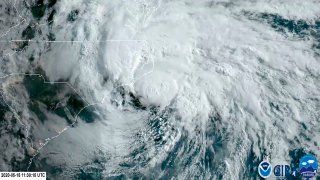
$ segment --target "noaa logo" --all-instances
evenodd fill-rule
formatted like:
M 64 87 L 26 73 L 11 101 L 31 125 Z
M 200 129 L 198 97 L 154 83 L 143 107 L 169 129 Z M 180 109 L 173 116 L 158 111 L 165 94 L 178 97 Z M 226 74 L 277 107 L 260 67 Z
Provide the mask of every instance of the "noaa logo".
M 309 154 L 304 156 L 300 159 L 299 165 L 300 175 L 301 173 L 302 177 L 307 178 L 307 179 L 316 176 L 318 168 L 318 162 L 316 158 L 313 155 Z
M 259 164 L 258 171 L 259 175 L 263 178 L 267 178 L 271 175 L 272 171 L 272 165 L 267 161 L 263 161 Z

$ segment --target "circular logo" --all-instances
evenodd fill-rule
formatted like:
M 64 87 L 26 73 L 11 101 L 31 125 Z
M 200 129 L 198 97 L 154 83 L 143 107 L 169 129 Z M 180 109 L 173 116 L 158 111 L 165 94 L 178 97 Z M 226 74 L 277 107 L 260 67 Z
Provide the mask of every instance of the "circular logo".
M 271 175 L 272 171 L 272 165 L 267 161 L 262 161 L 259 165 L 258 169 L 259 175 L 263 178 L 267 178 Z
M 311 178 L 315 176 L 316 176 L 318 168 L 318 162 L 316 158 L 313 155 L 309 154 L 304 156 L 300 159 L 299 166 L 300 174 L 305 178 Z

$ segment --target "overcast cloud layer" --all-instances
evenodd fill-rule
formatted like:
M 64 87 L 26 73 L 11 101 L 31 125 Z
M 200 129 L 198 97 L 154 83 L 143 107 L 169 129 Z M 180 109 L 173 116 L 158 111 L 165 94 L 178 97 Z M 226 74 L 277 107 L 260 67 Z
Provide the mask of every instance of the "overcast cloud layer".
M 229 1 L 225 0 L 209 1 L 202 0 L 160 1 L 135 0 L 131 1 L 80 0 L 45 1 L 40 5 L 30 1 L 0 1 L 0 33 L 1 77 L 1 107 L 6 108 L 1 126 L 1 142 L 7 145 L 1 148 L 5 153 L 0 160 L 0 170 L 10 170 L 17 168 L 12 161 L 24 161 L 27 167 L 40 171 L 44 168 L 58 168 L 57 172 L 50 172 L 50 176 L 73 178 L 82 173 L 98 177 L 128 177 L 224 179 L 246 179 L 257 176 L 256 166 L 263 160 L 292 162 L 300 152 L 315 154 L 319 160 L 320 120 L 320 2 L 313 0 L 301 0 Z M 68 99 L 73 95 L 83 102 L 79 112 L 85 109 L 87 114 L 78 114 L 68 107 Z M 49 83 L 42 84 L 42 77 L 35 76 L 28 80 L 23 74 L 15 75 L 11 73 L 40 73 L 49 82 L 68 82 L 59 84 Z M 55 89 L 46 91 L 49 97 L 31 94 L 39 89 L 27 86 L 37 81 L 42 89 Z M 58 103 L 51 109 L 46 103 L 53 95 Z M 5 42 L 14 39 L 30 39 L 30 42 Z M 43 9 L 35 11 L 34 6 L 43 7 Z M 64 116 L 58 113 L 59 108 L 63 109 Z M 17 132 L 24 135 L 16 137 Z

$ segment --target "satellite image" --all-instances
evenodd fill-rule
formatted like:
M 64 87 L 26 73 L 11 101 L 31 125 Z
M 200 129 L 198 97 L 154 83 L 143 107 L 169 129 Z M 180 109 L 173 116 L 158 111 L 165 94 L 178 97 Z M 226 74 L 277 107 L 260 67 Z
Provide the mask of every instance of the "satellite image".
M 270 178 L 275 179 L 320 179 L 318 164 L 320 157 L 320 0 L 0 0 L 0 172 L 45 172 L 48 180 L 77 180 L 168 179 L 181 180 L 202 179 L 233 180 Z M 12 173 L 6 178 L 1 174 L 0 180 L 14 180 Z

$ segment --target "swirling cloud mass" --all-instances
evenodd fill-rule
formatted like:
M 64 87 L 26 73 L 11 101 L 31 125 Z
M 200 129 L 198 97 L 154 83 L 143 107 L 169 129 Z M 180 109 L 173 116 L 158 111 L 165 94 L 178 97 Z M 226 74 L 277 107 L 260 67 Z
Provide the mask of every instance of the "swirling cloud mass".
M 29 0 L 21 1 L 9 0 L 0 2 L 0 56 L 0 82 L 1 151 L 0 166 L 1 171 L 46 171 L 49 176 L 55 179 L 151 178 L 200 179 L 249 179 L 258 177 L 257 166 L 264 159 L 280 159 L 290 162 L 309 151 L 319 157 L 320 117 L 320 2 L 312 0 L 210 0 L 148 0 L 117 1 L 105 0 L 59 0 Z

